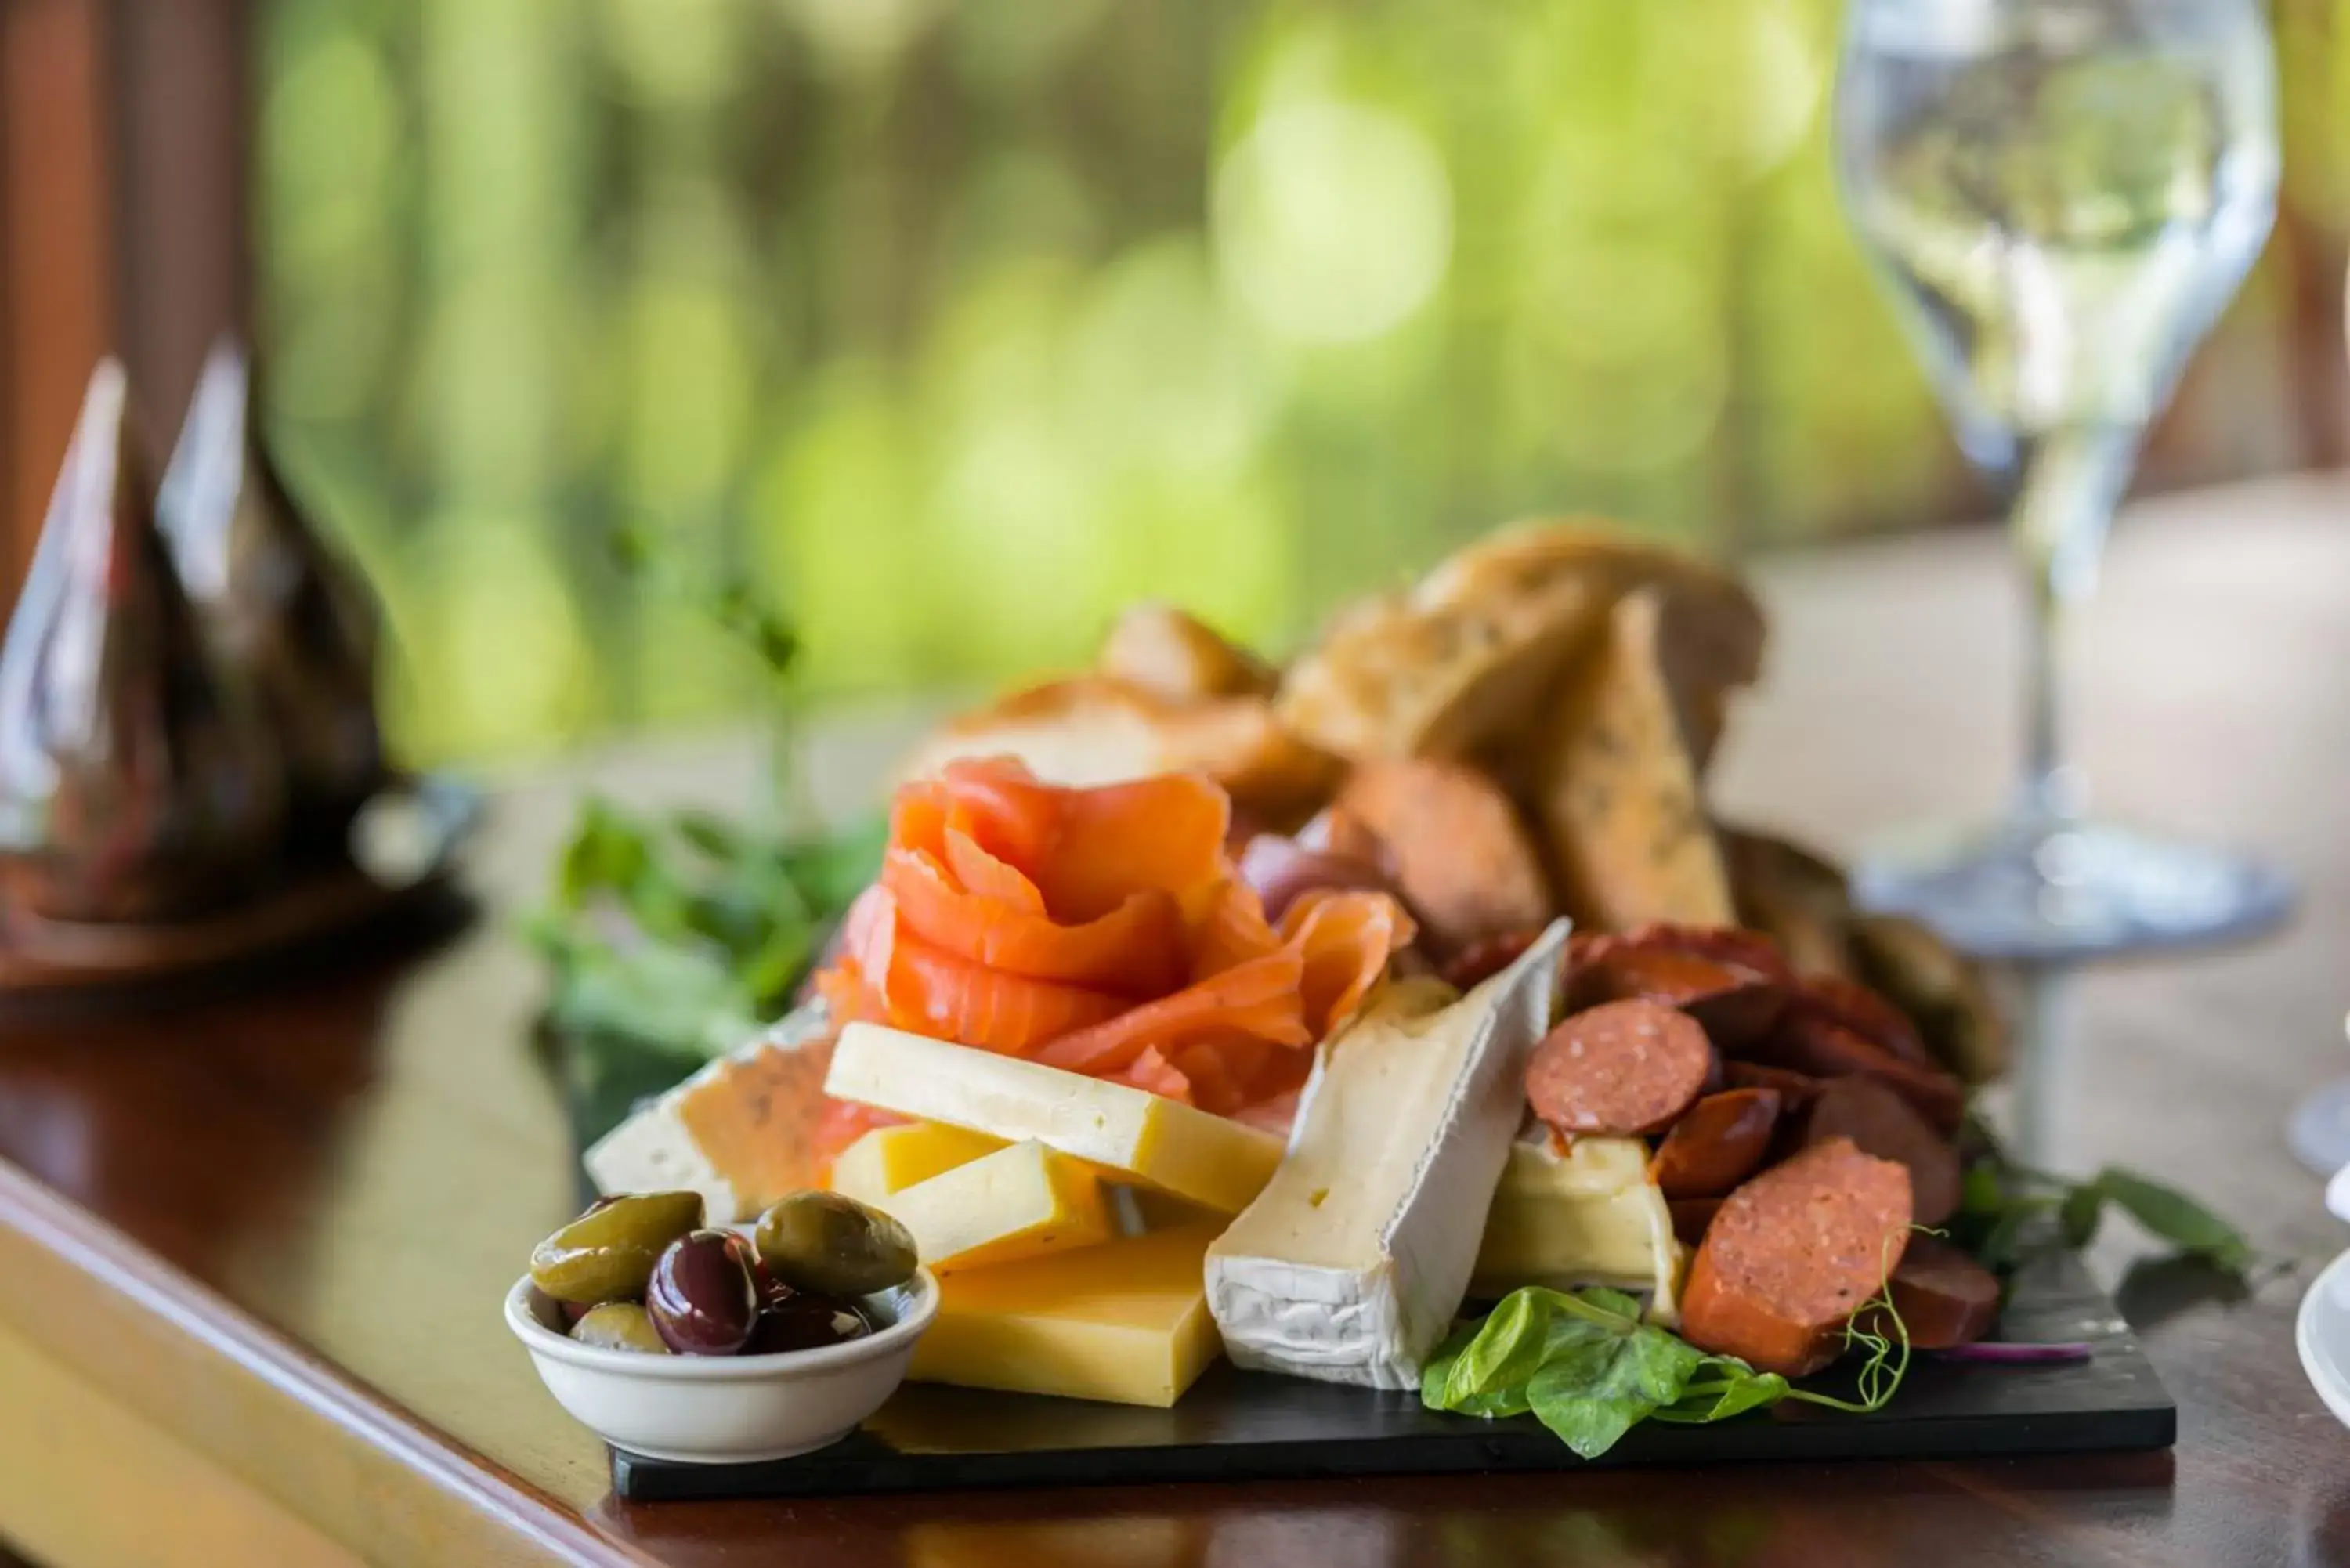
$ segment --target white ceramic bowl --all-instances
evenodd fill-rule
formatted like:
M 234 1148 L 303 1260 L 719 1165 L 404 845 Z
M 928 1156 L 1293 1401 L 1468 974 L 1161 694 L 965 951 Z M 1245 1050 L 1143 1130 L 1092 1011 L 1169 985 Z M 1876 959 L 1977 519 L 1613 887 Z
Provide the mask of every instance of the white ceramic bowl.
M 904 1287 L 863 1298 L 877 1331 L 862 1339 L 809 1350 L 738 1356 L 657 1355 L 579 1345 L 535 1311 L 528 1276 L 515 1284 L 505 1301 L 505 1321 L 525 1346 L 547 1388 L 568 1413 L 617 1447 L 648 1457 L 684 1462 L 731 1463 L 782 1459 L 816 1449 L 844 1438 L 882 1405 L 902 1381 L 916 1343 L 937 1313 L 940 1287 L 926 1268 Z

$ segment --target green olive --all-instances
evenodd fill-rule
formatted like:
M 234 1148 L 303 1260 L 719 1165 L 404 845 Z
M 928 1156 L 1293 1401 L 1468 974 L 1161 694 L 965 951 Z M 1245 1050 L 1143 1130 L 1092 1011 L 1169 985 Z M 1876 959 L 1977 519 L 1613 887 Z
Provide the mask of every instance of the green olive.
M 571 1337 L 581 1343 L 602 1348 L 657 1355 L 673 1354 L 657 1332 L 645 1307 L 632 1302 L 609 1302 L 592 1308 L 571 1328 Z
M 890 1216 L 833 1191 L 807 1190 L 788 1196 L 771 1208 L 759 1222 L 755 1236 L 756 1255 L 775 1280 L 795 1290 L 838 1297 L 855 1297 L 900 1285 L 912 1277 L 918 1262 L 915 1241 L 903 1224 Z
M 531 1276 L 539 1288 L 556 1300 L 576 1304 L 594 1304 L 641 1296 L 659 1256 L 672 1241 L 702 1226 L 703 1206 L 700 1194 L 689 1191 L 622 1196 L 604 1200 L 540 1242 L 532 1255 Z

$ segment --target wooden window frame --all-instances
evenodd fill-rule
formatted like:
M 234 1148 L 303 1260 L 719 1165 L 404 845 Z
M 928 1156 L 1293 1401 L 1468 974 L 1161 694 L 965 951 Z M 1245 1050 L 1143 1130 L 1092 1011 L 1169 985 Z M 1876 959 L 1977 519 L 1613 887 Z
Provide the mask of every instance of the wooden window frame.
M 93 363 L 109 350 L 125 359 L 148 446 L 158 450 L 176 428 L 208 346 L 220 332 L 249 328 L 253 266 L 250 237 L 251 0 L 0 0 L 0 590 L 12 602 Z

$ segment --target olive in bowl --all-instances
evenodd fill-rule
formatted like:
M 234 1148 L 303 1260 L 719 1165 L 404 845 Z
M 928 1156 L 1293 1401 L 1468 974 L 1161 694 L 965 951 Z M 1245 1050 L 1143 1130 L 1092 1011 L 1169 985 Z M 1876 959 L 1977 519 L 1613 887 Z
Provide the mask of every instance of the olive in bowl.
M 793 1287 L 761 1262 L 751 1241 L 739 1231 L 702 1228 L 699 1199 L 691 1210 L 696 1223 L 669 1237 L 645 1265 L 639 1293 L 584 1305 L 549 1289 L 541 1260 L 606 1244 L 601 1228 L 584 1225 L 628 1199 L 587 1214 L 542 1243 L 530 1273 L 515 1282 L 505 1303 L 506 1318 L 557 1403 L 614 1446 L 650 1457 L 691 1462 L 746 1462 L 802 1453 L 843 1438 L 881 1405 L 902 1380 L 916 1344 L 939 1308 L 937 1281 L 906 1258 L 904 1271 L 881 1270 L 867 1257 L 859 1280 L 882 1278 L 887 1283 L 846 1296 Z M 625 1261 L 603 1257 L 591 1269 L 556 1273 L 555 1283 L 579 1294 L 634 1278 L 639 1250 L 630 1244 Z M 665 1225 L 687 1212 L 681 1202 L 660 1208 Z M 567 1233 L 568 1250 L 551 1247 Z M 631 1243 L 650 1232 L 630 1230 Z

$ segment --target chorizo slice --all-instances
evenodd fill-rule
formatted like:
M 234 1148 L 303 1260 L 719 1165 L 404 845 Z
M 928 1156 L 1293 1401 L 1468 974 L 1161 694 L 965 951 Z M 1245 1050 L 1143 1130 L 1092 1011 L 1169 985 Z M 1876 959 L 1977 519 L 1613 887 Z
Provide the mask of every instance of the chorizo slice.
M 1542 934 L 1540 928 L 1530 928 L 1518 931 L 1478 940 L 1451 956 L 1440 969 L 1445 979 L 1463 993 L 1504 969 L 1523 954 Z
M 1668 1199 L 1668 1207 L 1676 1238 L 1685 1247 L 1694 1249 L 1700 1245 L 1708 1228 L 1725 1199 L 1719 1198 L 1686 1198 Z
M 1809 1109 L 1804 1137 L 1806 1144 L 1845 1138 L 1865 1153 L 1901 1163 L 1909 1172 L 1914 1218 L 1919 1225 L 1937 1226 L 1957 1210 L 1961 1198 L 1961 1169 L 1958 1152 L 1898 1091 L 1882 1080 L 1864 1074 L 1833 1081 L 1825 1086 Z
M 1912 1348 L 1949 1349 L 1981 1339 L 1996 1324 L 2002 1290 L 1997 1277 L 1956 1245 L 1931 1236 L 1913 1236 L 1889 1282 L 1888 1293 Z
M 1620 949 L 1674 951 L 1731 963 L 1783 981 L 1794 978 L 1788 961 L 1770 937 L 1760 931 L 1735 927 L 1703 927 L 1649 922 L 1610 939 Z
M 1939 1067 L 1912 1020 L 1885 997 L 1855 981 L 1823 974 L 1802 981 L 1789 1004 L 1793 1010 L 1814 1012 L 1880 1046 L 1905 1062 L 1929 1069 Z
M 1679 1198 L 1717 1198 L 1726 1195 L 1761 1166 L 1770 1148 L 1773 1131 L 1783 1107 L 1779 1094 L 1769 1088 L 1739 1088 L 1705 1096 L 1694 1103 L 1668 1130 L 1651 1162 L 1651 1179 L 1669 1199 Z
M 1700 1023 L 1719 1051 L 1740 1051 L 1769 1032 L 1787 1002 L 1785 988 L 1767 975 L 1742 965 L 1673 949 L 1625 946 L 1607 952 L 1576 971 L 1569 988 L 1569 1006 L 1582 1007 L 1609 1001 L 1644 999 L 1679 1008 Z
M 1912 1218 L 1908 1175 L 1901 1165 L 1864 1153 L 1845 1138 L 1810 1145 L 1789 1160 L 1751 1179 L 1723 1201 L 1697 1249 L 1681 1300 L 1682 1336 L 1703 1351 L 1741 1357 L 1762 1370 L 1799 1377 L 1830 1364 L 1843 1349 L 1846 1324 L 1882 1287 L 1903 1256 Z
M 1388 848 L 1400 893 L 1435 949 L 1449 955 L 1485 938 L 1545 927 L 1556 911 L 1539 850 L 1512 800 L 1486 774 L 1466 765 L 1424 758 L 1381 759 L 1357 766 L 1339 793 L 1332 813 L 1353 819 Z
M 1828 1080 L 1861 1073 L 1882 1080 L 1900 1093 L 1939 1131 L 1953 1135 L 1964 1120 L 1965 1089 L 1948 1073 L 1903 1061 L 1886 1049 L 1815 1012 L 1791 1008 L 1769 1034 L 1745 1051 L 1750 1060 Z
M 1792 1112 L 1808 1106 L 1826 1085 L 1825 1080 L 1786 1068 L 1772 1066 L 1754 1062 L 1735 1059 L 1723 1061 L 1721 1073 L 1724 1084 L 1732 1088 L 1767 1088 L 1780 1095 L 1783 1110 Z
M 1576 1013 L 1553 1029 L 1535 1049 L 1527 1069 L 1525 1094 L 1535 1115 L 1557 1131 L 1571 1136 L 1642 1136 L 1666 1128 L 1700 1096 L 1715 1070 L 1715 1054 L 1702 1028 L 1683 1013 L 1657 1002 L 1635 1000 L 1607 1003 Z

